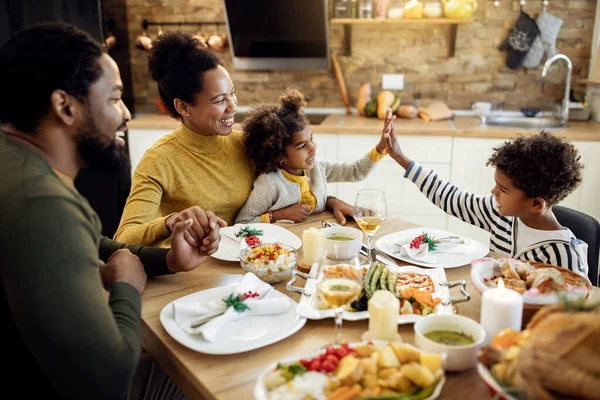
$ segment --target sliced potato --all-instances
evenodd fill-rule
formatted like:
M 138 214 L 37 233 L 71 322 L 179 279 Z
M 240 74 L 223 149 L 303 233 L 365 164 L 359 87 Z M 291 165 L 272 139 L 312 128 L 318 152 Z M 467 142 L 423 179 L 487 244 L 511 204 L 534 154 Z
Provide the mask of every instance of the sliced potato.
M 281 375 L 281 371 L 279 369 L 272 371 L 271 371 L 265 375 L 264 380 L 265 387 L 270 391 L 286 383 L 288 381 Z
M 399 368 L 398 367 L 394 367 L 392 368 L 385 368 L 380 370 L 378 376 L 380 379 L 384 379 L 384 380 L 388 379 L 391 375 L 397 372 L 399 372 Z
M 365 376 L 368 375 L 374 375 L 376 376 L 378 372 L 378 368 L 377 361 L 369 357 L 365 357 L 367 358 L 362 358 L 360 359 L 360 363 L 363 368 L 363 372 Z
M 412 362 L 420 362 L 420 351 L 410 346 L 403 343 L 394 342 L 390 342 L 390 346 L 393 350 L 398 360 L 401 364 Z
M 372 389 L 378 386 L 378 380 L 377 375 L 363 374 L 362 380 L 361 381 L 361 385 L 366 389 Z
M 336 370 L 336 376 L 339 380 L 345 384 L 345 382 L 352 379 L 353 375 L 358 367 L 359 367 L 360 363 L 359 359 L 355 357 L 350 355 L 342 358 Z M 354 381 L 350 383 L 354 383 Z
M 433 353 L 429 353 L 421 352 L 420 357 L 420 363 L 429 369 L 433 373 L 437 371 L 438 369 L 442 367 L 442 358 L 441 354 Z
M 399 371 L 392 374 L 387 380 L 388 384 L 390 388 L 397 391 L 401 393 L 406 393 L 412 391 L 415 387 L 413 383 L 409 380 L 403 372 Z
M 418 363 L 410 363 L 402 366 L 401 370 L 409 380 L 419 387 L 424 388 L 432 384 L 435 380 L 433 373 L 426 367 Z
M 394 351 L 390 346 L 386 346 L 377 350 L 379 355 L 378 362 L 380 367 L 384 368 L 399 367 L 400 363 Z
M 354 349 L 360 357 L 367 357 L 377 350 L 376 346 L 375 346 L 371 344 L 363 344 L 365 345 L 361 345 L 354 347 Z

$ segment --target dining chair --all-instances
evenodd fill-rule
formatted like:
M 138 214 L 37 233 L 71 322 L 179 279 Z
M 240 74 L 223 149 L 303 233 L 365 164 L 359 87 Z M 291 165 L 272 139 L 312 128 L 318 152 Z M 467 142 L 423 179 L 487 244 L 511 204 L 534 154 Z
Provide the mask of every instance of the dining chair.
M 600 242 L 600 223 L 593 217 L 584 213 L 562 206 L 554 206 L 553 211 L 559 223 L 564 226 L 570 229 L 577 238 L 582 240 L 587 243 L 588 247 L 587 257 L 589 271 L 588 276 L 594 286 L 599 286 L 599 274 Z

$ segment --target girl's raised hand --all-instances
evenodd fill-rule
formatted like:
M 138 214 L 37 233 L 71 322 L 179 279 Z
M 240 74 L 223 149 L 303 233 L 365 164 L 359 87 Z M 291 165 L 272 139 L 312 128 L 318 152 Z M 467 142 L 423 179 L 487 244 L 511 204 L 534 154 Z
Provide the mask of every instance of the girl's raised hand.
M 382 139 L 385 143 L 387 152 L 396 162 L 406 169 L 410 166 L 411 160 L 403 154 L 395 132 L 395 128 L 393 123 L 394 117 L 390 117 L 391 111 L 392 110 L 388 109 L 390 113 L 386 112 L 386 119 L 384 125 L 384 130 L 382 134 Z

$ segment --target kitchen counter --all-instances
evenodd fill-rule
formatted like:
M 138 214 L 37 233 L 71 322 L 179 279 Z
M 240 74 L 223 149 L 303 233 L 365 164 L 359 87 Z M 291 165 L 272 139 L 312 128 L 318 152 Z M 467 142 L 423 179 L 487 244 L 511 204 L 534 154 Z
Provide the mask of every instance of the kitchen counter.
M 457 117 L 451 120 L 428 122 L 419 118 L 411 119 L 397 118 L 395 122 L 396 132 L 400 135 L 443 136 L 482 138 L 509 138 L 514 137 L 516 133 L 536 133 L 536 130 L 526 130 L 519 128 L 481 125 L 479 119 L 475 117 Z M 331 114 L 318 125 L 312 125 L 313 132 L 321 133 L 380 134 L 383 127 L 383 120 L 340 114 Z M 593 122 L 583 122 L 571 121 L 567 128 L 554 128 L 548 130 L 564 135 L 569 141 L 600 141 L 600 124 Z M 173 130 L 177 128 L 180 122 L 166 115 L 154 114 L 147 114 L 132 119 L 127 126 L 131 129 L 164 129 Z M 241 124 L 235 123 L 233 129 L 241 130 Z

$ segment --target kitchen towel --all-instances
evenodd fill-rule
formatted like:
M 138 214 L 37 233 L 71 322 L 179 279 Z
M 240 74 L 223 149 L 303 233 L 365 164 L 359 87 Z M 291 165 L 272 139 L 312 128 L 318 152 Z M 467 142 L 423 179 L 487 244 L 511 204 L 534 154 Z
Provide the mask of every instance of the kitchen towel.
M 442 102 L 438 101 L 435 101 L 424 105 L 418 108 L 418 116 L 422 119 L 428 121 L 436 121 L 448 119 L 453 118 L 454 114 L 452 110 L 448 106 Z
M 508 52 L 506 61 L 506 65 L 512 69 L 516 69 L 521 66 L 526 55 L 534 41 L 539 35 L 540 31 L 534 19 L 522 10 L 514 26 L 511 30 L 506 40 L 499 46 L 499 50 Z
M 563 20 L 548 13 L 545 7 L 536 19 L 536 23 L 540 31 L 540 35 L 536 37 L 530 49 L 527 53 L 523 61 L 523 66 L 530 69 L 537 68 L 540 64 L 542 62 L 556 54 L 556 40 L 563 22 Z
M 242 302 L 249 308 L 238 313 L 233 307 L 228 307 L 221 298 L 204 304 L 174 301 L 173 306 L 174 320 L 182 330 L 191 335 L 201 335 L 207 341 L 211 342 L 215 341 L 222 327 L 232 321 L 249 316 L 282 314 L 291 308 L 291 301 L 288 297 L 266 298 L 260 298 L 271 289 L 271 285 L 262 281 L 251 273 L 246 273 L 236 288 L 231 293 L 235 295 L 242 295 L 249 292 L 258 293 L 258 298 L 247 298 Z M 198 323 L 211 315 L 216 315 L 210 321 L 195 327 Z

